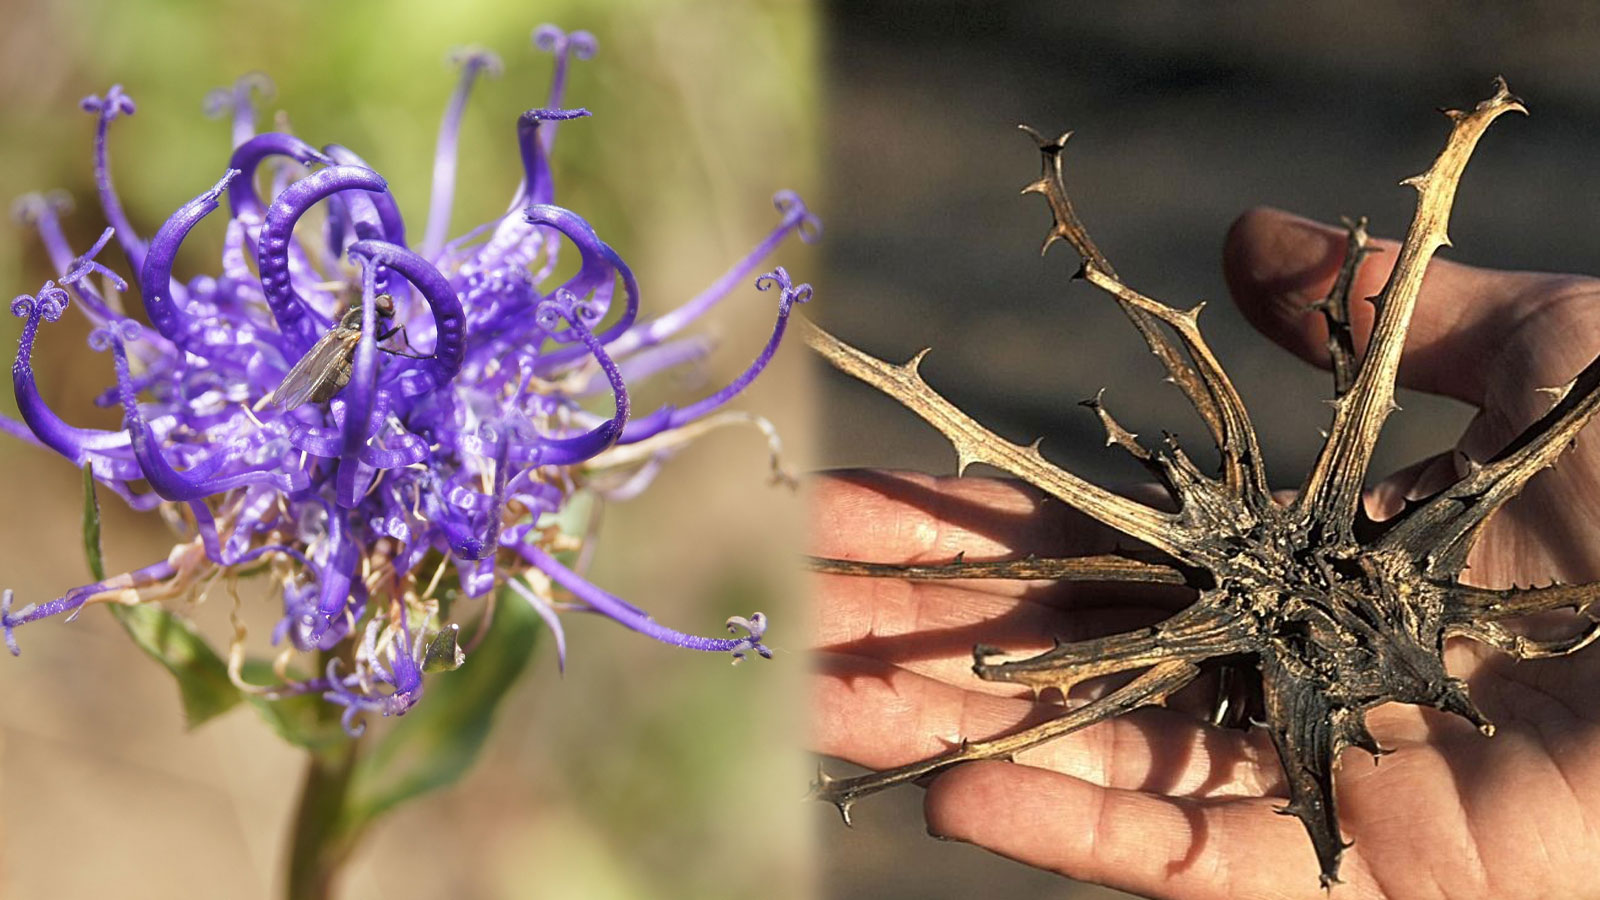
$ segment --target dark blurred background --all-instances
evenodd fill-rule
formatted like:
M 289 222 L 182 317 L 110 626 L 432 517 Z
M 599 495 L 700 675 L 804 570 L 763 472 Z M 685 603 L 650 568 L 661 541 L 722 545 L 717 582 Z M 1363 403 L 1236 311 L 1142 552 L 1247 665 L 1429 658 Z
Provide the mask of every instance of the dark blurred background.
M 1415 193 L 1396 182 L 1425 169 L 1449 132 L 1437 107 L 1468 106 L 1489 95 L 1493 76 L 1502 73 L 1533 113 L 1497 122 L 1467 169 L 1444 256 L 1484 266 L 1596 273 L 1600 235 L 1592 225 L 1600 179 L 1594 147 L 1600 135 L 1600 8 L 1577 2 L 1486 3 L 1439 0 L 1397 4 L 951 2 L 947 0 L 857 0 L 831 3 L 826 69 L 828 284 L 819 320 L 839 336 L 894 362 L 932 345 L 922 371 L 933 386 L 1006 437 L 1024 442 L 1043 436 L 1045 455 L 1099 481 L 1137 479 L 1140 470 L 1109 449 L 1092 414 L 1075 404 L 1105 386 L 1107 405 L 1129 429 L 1149 435 L 1174 430 L 1193 454 L 1205 449 L 1204 431 L 1110 299 L 1068 279 L 1078 262 L 1065 244 L 1041 260 L 1037 252 L 1050 220 L 1043 201 L 1016 193 L 1038 175 L 1038 154 L 1015 125 L 1026 122 L 1048 134 L 1076 130 L 1066 154 L 1069 190 L 1090 231 L 1130 286 L 1177 306 L 1211 298 L 1201 326 L 1253 411 L 1275 484 L 1292 488 L 1309 465 L 1328 417 L 1329 376 L 1302 365 L 1253 332 L 1227 300 L 1218 255 L 1230 221 L 1251 204 L 1270 204 L 1326 221 L 1368 214 L 1373 233 L 1399 238 L 1408 223 Z M 918 789 L 902 789 L 857 805 L 855 829 L 843 829 L 831 809 L 819 808 L 825 892 L 833 898 L 1068 897 L 1108 896 L 924 834 Z M 823 459 L 827 466 L 892 466 L 951 474 L 955 455 L 933 430 L 872 390 L 830 371 L 823 376 Z M 1374 471 L 1386 471 L 1451 446 L 1470 413 L 1460 404 L 1404 393 L 1379 449 Z

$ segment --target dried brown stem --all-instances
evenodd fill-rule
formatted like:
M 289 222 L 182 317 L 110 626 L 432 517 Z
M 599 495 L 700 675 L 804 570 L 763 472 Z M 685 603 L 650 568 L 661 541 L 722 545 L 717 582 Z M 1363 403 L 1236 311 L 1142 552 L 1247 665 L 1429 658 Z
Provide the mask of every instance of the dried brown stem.
M 995 759 L 1008 759 L 1027 749 L 1144 706 L 1158 704 L 1194 679 L 1199 670 L 1188 662 L 1166 661 L 1152 668 L 1128 684 L 1088 704 L 1066 712 L 1060 716 L 1009 735 L 981 741 L 966 741 L 944 754 L 924 761 L 879 772 L 847 778 L 833 778 L 820 771 L 812 793 L 815 798 L 832 804 L 838 808 L 847 825 L 851 822 L 851 806 L 861 798 L 898 785 L 916 782 L 936 775 L 962 763 Z
M 1134 583 L 1189 585 L 1191 576 L 1175 566 L 1141 560 L 1122 555 L 1107 554 L 1072 558 L 1043 559 L 1030 557 L 1025 559 L 981 562 L 959 559 L 943 564 L 904 565 L 862 562 L 816 557 L 809 558 L 809 568 L 817 573 L 874 577 L 893 577 L 919 580 L 974 579 L 1049 580 L 1073 582 Z
M 1138 435 L 1124 428 L 1105 407 L 1103 401 L 1105 392 L 1103 388 L 1092 398 L 1079 403 L 1092 410 L 1100 421 L 1106 434 L 1106 446 L 1117 446 L 1136 459 L 1149 473 L 1166 487 L 1172 498 L 1181 504 L 1182 499 L 1178 486 L 1178 476 L 1172 470 L 1172 461 L 1165 457 L 1153 453 L 1137 441 Z
M 1327 344 L 1334 380 L 1335 398 L 1344 397 L 1354 383 L 1356 360 L 1354 342 L 1350 324 L 1350 296 L 1362 259 L 1377 248 L 1368 247 L 1367 218 L 1363 216 L 1355 221 L 1345 220 L 1347 231 L 1347 241 L 1344 259 L 1328 295 L 1313 306 L 1322 312 L 1328 331 Z
M 895 366 L 857 350 L 805 320 L 801 324 L 808 344 L 837 368 L 894 398 L 930 423 L 951 441 L 958 455 L 958 473 L 975 463 L 985 463 L 1020 477 L 1101 522 L 1183 561 L 1184 531 L 1176 517 L 1119 496 L 1052 465 L 1039 452 L 1037 445 L 1023 447 L 1004 440 L 969 417 L 928 386 L 917 371 L 926 350 L 904 365 Z
M 1374 753 L 1378 747 L 1365 728 L 1360 710 L 1339 710 L 1323 695 L 1310 691 L 1282 690 L 1278 686 L 1290 681 L 1287 671 L 1278 670 L 1280 663 L 1272 660 L 1264 670 L 1265 708 L 1272 740 L 1288 780 L 1290 802 L 1277 811 L 1300 819 L 1309 833 L 1320 864 L 1319 882 L 1325 889 L 1338 881 L 1337 874 L 1345 844 L 1340 834 L 1332 771 L 1343 747 L 1364 741 Z
M 1600 637 L 1600 622 L 1591 620 L 1582 630 L 1568 637 L 1546 641 L 1536 640 L 1513 632 L 1496 622 L 1470 622 L 1446 630 L 1447 636 L 1465 637 L 1494 647 L 1507 654 L 1523 660 L 1564 656 L 1587 646 Z
M 1438 585 L 1444 596 L 1443 607 L 1447 625 L 1475 621 L 1496 621 L 1563 609 L 1580 611 L 1600 601 L 1600 582 L 1576 585 L 1554 584 L 1546 586 L 1495 590 L 1459 584 Z
M 1477 467 L 1454 485 L 1445 489 L 1408 513 L 1405 520 L 1387 532 L 1377 547 L 1399 549 L 1414 555 L 1421 553 L 1425 561 L 1425 575 L 1434 578 L 1447 578 L 1464 567 L 1474 541 L 1491 514 L 1519 493 L 1529 479 L 1555 462 L 1600 410 L 1600 358 L 1595 359 L 1562 389 L 1557 402 L 1488 463 Z
M 1403 181 L 1418 190 L 1417 208 L 1389 279 L 1377 298 L 1377 317 L 1367 352 L 1349 393 L 1338 399 L 1328 438 L 1299 495 L 1296 508 L 1305 521 L 1335 526 L 1341 539 L 1353 543 L 1349 528 L 1358 510 L 1365 478 L 1381 427 L 1394 408 L 1395 378 L 1426 268 L 1438 248 L 1449 244 L 1447 224 L 1461 175 L 1480 137 L 1497 117 L 1511 111 L 1526 113 L 1524 105 L 1510 93 L 1504 81 L 1497 79 L 1495 94 L 1468 112 L 1446 111 L 1454 124 L 1445 148 L 1426 172 Z
M 974 673 L 984 680 L 1020 684 L 1038 692 L 1055 687 L 1065 698 L 1075 684 L 1092 678 L 1145 668 L 1173 659 L 1193 661 L 1221 658 L 1255 649 L 1254 635 L 1236 612 L 1216 608 L 1213 597 L 1203 594 L 1198 602 L 1156 626 L 1143 630 L 1060 644 L 1049 651 L 1027 659 L 994 663 L 987 658 L 1001 652 L 981 646 L 975 649 Z
M 1045 197 L 1055 220 L 1041 250 L 1046 250 L 1058 240 L 1066 240 L 1078 253 L 1083 263 L 1082 276 L 1114 297 L 1168 373 L 1169 379 L 1180 388 L 1200 415 L 1222 455 L 1223 481 L 1234 495 L 1251 498 L 1251 506 L 1271 500 L 1253 430 L 1238 394 L 1200 337 L 1195 324 L 1199 306 L 1188 312 L 1178 311 L 1140 295 L 1123 284 L 1078 217 L 1065 188 L 1062 154 L 1070 132 L 1053 141 L 1024 125 L 1021 129 L 1033 137 L 1042 154 L 1043 168 L 1040 178 L 1023 189 L 1023 193 L 1038 193 Z M 1176 345 L 1160 330 L 1163 323 L 1177 331 L 1183 346 Z M 1184 357 L 1186 349 L 1194 364 Z
M 1200 412 L 1218 441 L 1223 458 L 1224 482 L 1232 493 L 1252 506 L 1271 502 L 1271 492 L 1267 485 L 1255 434 L 1242 399 L 1199 332 L 1198 319 L 1203 303 L 1186 310 L 1178 310 L 1151 299 L 1126 286 L 1092 261 L 1085 261 L 1082 274 L 1085 280 L 1115 297 L 1125 308 L 1140 312 L 1172 328 L 1194 364 L 1194 373 L 1212 401 L 1211 410 Z

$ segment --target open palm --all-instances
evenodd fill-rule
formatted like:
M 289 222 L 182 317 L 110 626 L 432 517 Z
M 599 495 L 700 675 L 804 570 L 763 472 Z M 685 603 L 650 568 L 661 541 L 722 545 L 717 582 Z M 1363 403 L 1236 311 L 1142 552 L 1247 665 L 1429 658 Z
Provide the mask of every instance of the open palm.
M 1483 647 L 1462 643 L 1447 654 L 1451 673 L 1469 679 L 1474 700 L 1499 728 L 1491 740 L 1457 718 L 1394 703 L 1373 711 L 1368 724 L 1388 753 L 1377 766 L 1359 749 L 1346 752 L 1337 782 L 1342 826 L 1355 846 L 1343 859 L 1344 896 L 1583 896 L 1600 891 L 1586 872 L 1600 850 L 1600 725 L 1600 651 L 1517 664 Z M 1063 874 L 1151 895 L 1189 897 L 1319 896 L 1313 850 L 1298 820 L 1270 814 L 1287 795 L 1279 762 L 1263 733 L 1212 729 L 1194 714 L 1210 697 L 1196 691 L 1176 697 L 1171 709 L 1145 709 L 1028 751 L 1013 763 L 971 763 L 944 774 L 930 785 L 925 807 L 930 830 Z M 818 638 L 823 652 L 815 698 L 818 750 L 879 769 L 935 755 L 964 738 L 983 738 L 1053 714 L 1013 687 L 979 681 L 970 672 L 972 644 L 987 643 L 1018 653 L 1151 623 L 1178 609 L 1184 597 L 1169 590 L 989 581 L 935 582 L 820 576 Z M 1468 459 L 1488 458 L 1550 404 L 1536 389 L 1565 383 L 1600 350 L 1600 317 L 1584 314 L 1600 297 L 1600 282 L 1564 276 L 1491 272 L 1439 261 L 1428 271 L 1401 371 L 1402 384 L 1466 400 L 1479 409 L 1458 450 L 1397 474 L 1373 491 L 1368 508 L 1381 518 L 1409 494 L 1424 494 L 1451 482 Z M 1118 536 L 1017 482 L 855 471 L 822 478 L 816 488 L 815 553 L 830 557 L 888 562 L 936 562 L 1097 553 L 1118 547 Z M 1486 586 L 1600 579 L 1600 440 L 1588 435 L 1492 520 L 1464 578 Z M 1256 326 L 1302 357 L 1326 365 L 1321 320 L 1304 309 L 1328 290 L 1343 252 L 1344 234 L 1269 210 L 1242 217 L 1230 234 L 1224 262 L 1236 299 Z M 1376 294 L 1394 257 L 1392 243 L 1367 260 L 1353 297 Z M 1371 324 L 1371 307 L 1353 309 L 1359 346 Z M 1566 633 L 1571 623 L 1534 623 Z

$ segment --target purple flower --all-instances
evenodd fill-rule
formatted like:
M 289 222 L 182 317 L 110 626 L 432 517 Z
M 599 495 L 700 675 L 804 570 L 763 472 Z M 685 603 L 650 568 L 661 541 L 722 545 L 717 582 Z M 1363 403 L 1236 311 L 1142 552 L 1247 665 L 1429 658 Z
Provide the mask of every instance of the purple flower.
M 759 263 L 793 232 L 810 241 L 819 227 L 794 193 L 774 197 L 781 219 L 768 238 L 697 297 L 658 319 L 639 319 L 639 288 L 629 267 L 580 215 L 556 205 L 548 160 L 559 125 L 590 114 L 561 106 L 567 64 L 595 53 L 593 36 L 545 26 L 534 32 L 534 44 L 556 58 L 548 101 L 517 119 L 523 178 L 507 214 L 447 241 L 460 115 L 477 76 L 499 71 L 499 60 L 483 50 L 459 54 L 462 75 L 438 134 L 429 217 L 416 247 L 384 179 L 351 150 L 334 144 L 319 149 L 286 132 L 255 133 L 254 78 L 207 98 L 211 112 L 232 112 L 233 151 L 219 180 L 175 212 L 147 242 L 134 232 L 112 186 L 107 137 L 111 121 L 136 109 L 119 85 L 81 105 L 97 117 L 95 168 L 100 203 L 111 227 L 81 256 L 70 248 L 58 224 L 59 203 L 33 195 L 19 203 L 20 216 L 37 229 L 60 276 L 10 306 L 25 321 L 11 375 L 22 422 L 0 417 L 0 430 L 57 451 L 137 509 L 162 508 L 181 537 L 165 561 L 69 591 L 53 601 L 14 608 L 10 590 L 0 596 L 0 625 L 14 654 L 16 627 L 103 601 L 142 601 L 185 595 L 220 571 L 265 570 L 281 595 L 284 613 L 271 638 L 307 652 L 350 642 L 352 664 L 272 688 L 278 696 L 314 692 L 345 708 L 346 730 L 356 731 L 359 713 L 403 714 L 419 699 L 428 651 L 458 628 L 441 614 L 438 585 L 452 567 L 461 596 L 481 599 L 503 586 L 538 610 L 566 656 L 558 610 L 594 611 L 667 644 L 765 657 L 763 614 L 728 619 L 729 638 L 696 637 L 658 624 L 645 611 L 589 583 L 560 559 L 583 544 L 554 525 L 555 514 L 601 470 L 635 473 L 605 495 L 625 497 L 644 489 L 666 455 L 711 426 L 752 421 L 768 433 L 777 473 L 777 439 L 764 420 L 723 409 L 773 358 L 793 306 L 811 295 L 780 267 L 755 279 L 755 288 L 777 291 L 777 319 L 769 341 L 743 375 L 696 403 L 633 414 L 628 383 L 699 358 L 704 344 L 677 335 L 758 272 Z M 69 305 L 92 321 L 91 347 L 110 351 L 116 383 L 96 401 L 124 411 L 119 432 L 80 428 L 64 422 L 41 398 L 30 361 L 43 324 L 58 320 Z M 175 278 L 173 261 L 190 230 L 225 203 L 229 220 L 216 274 Z M 127 317 L 115 297 L 128 285 L 97 259 L 113 235 L 127 258 L 151 322 L 145 326 Z M 576 272 L 559 283 L 551 276 L 562 249 L 578 254 Z M 588 413 L 578 401 L 608 393 L 613 414 Z

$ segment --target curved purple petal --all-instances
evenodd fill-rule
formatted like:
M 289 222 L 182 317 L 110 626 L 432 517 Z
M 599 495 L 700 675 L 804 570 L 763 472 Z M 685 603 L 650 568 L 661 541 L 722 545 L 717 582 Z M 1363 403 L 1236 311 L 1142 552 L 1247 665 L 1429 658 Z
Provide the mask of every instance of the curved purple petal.
M 695 420 L 726 403 L 752 383 L 774 356 L 785 332 L 788 319 L 794 305 L 807 302 L 813 291 L 809 284 L 793 285 L 789 275 L 782 266 L 756 280 L 756 289 L 764 291 L 777 287 L 780 291 L 779 311 L 772 334 L 754 362 L 727 386 L 703 399 L 680 409 L 668 406 L 630 422 L 618 443 L 633 443 Z
M 372 170 L 355 166 L 337 165 L 311 174 L 287 187 L 273 202 L 267 211 L 261 233 L 257 262 L 264 294 L 280 330 L 301 355 L 320 337 L 321 323 L 308 314 L 308 307 L 292 285 L 289 258 L 295 223 L 317 202 L 342 191 L 359 191 L 377 194 L 387 193 L 387 183 Z
M 304 166 L 331 165 L 333 161 L 318 149 L 293 135 L 276 132 L 269 132 L 252 137 L 237 145 L 227 166 L 241 174 L 229 187 L 229 205 L 231 217 L 259 221 L 265 216 L 265 208 L 256 189 L 256 173 L 262 162 L 271 157 L 287 157 Z
M 215 185 L 181 207 L 160 228 L 151 243 L 148 254 L 140 271 L 139 280 L 148 316 L 158 332 L 178 347 L 186 349 L 199 344 L 199 324 L 177 305 L 171 292 L 173 264 L 179 249 L 190 231 L 207 215 L 218 208 L 218 198 L 240 174 L 238 169 L 229 169 Z
M 110 123 L 121 116 L 134 114 L 136 107 L 131 97 L 124 93 L 121 85 L 112 85 L 103 98 L 91 95 L 80 101 L 80 108 L 97 116 L 95 144 L 95 176 L 98 193 L 104 215 L 116 232 L 121 246 L 134 270 L 142 269 L 145 260 L 146 246 L 137 236 L 122 207 L 111 178 L 109 161 L 108 134 Z
M 407 361 L 414 377 L 402 379 L 402 394 L 413 396 L 434 391 L 451 382 L 460 370 L 465 352 L 465 316 L 460 302 L 450 284 L 434 266 L 421 256 L 399 245 L 379 240 L 363 240 L 350 245 L 348 252 L 352 258 L 363 258 L 370 264 L 397 272 L 418 289 L 431 309 L 436 340 L 433 353 L 419 360 Z
M 436 145 L 429 209 L 421 251 L 422 255 L 430 259 L 436 258 L 444 244 L 448 229 L 455 185 L 458 140 L 461 120 L 471 89 L 479 74 L 497 76 L 502 69 L 501 60 L 491 52 L 477 48 L 469 48 L 452 54 L 452 60 L 461 66 L 462 74 L 456 90 L 452 96 L 441 123 Z

